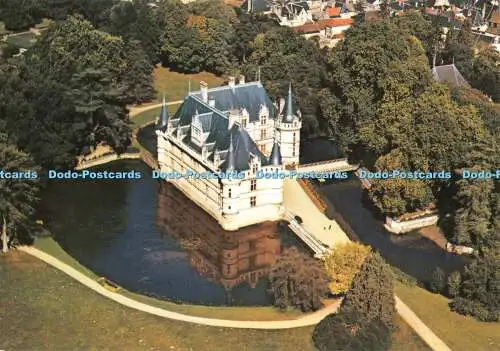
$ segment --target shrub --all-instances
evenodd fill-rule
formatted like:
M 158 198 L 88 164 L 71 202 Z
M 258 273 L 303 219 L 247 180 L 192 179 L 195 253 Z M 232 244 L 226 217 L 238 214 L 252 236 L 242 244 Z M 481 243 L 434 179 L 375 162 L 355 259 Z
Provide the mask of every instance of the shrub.
M 395 279 L 403 284 L 410 286 L 414 286 L 418 285 L 418 280 L 415 278 L 407 274 L 396 267 L 392 266 L 391 267 L 392 271 Z
M 454 271 L 448 278 L 448 292 L 450 296 L 454 298 L 458 296 L 460 288 L 461 280 L 461 276 L 459 272 L 458 271 Z
M 353 280 L 370 252 L 370 247 L 351 242 L 346 244 L 336 246 L 334 250 L 327 255 L 324 260 L 324 267 L 331 281 L 329 287 L 331 293 L 335 295 L 347 292 L 352 283 Z
M 322 300 L 328 292 L 328 286 L 329 280 L 320 262 L 299 251 L 294 247 L 284 250 L 282 254 L 278 259 L 271 269 L 270 278 L 272 290 L 275 300 L 275 305 L 283 309 L 289 306 L 298 308 L 305 312 L 306 311 L 316 310 L 322 307 Z
M 476 317 L 479 321 L 490 322 L 499 321 L 499 312 L 489 312 L 487 308 L 478 301 L 474 301 L 468 300 L 464 298 L 458 297 L 450 303 L 450 308 L 454 311 L 463 315 Z
M 429 285 L 431 291 L 435 293 L 439 293 L 443 291 L 445 287 L 446 283 L 445 280 L 446 275 L 440 267 L 436 267 L 432 275 L 432 277 L 431 281 Z

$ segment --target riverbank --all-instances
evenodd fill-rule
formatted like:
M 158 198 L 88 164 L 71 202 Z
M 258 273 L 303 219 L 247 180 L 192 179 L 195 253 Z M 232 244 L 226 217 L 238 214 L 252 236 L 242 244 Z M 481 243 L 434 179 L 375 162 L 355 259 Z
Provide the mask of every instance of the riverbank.
M 258 321 L 270 321 L 291 320 L 306 316 L 301 311 L 291 310 L 282 311 L 272 306 L 260 307 L 240 307 L 212 306 L 185 304 L 176 303 L 166 300 L 162 300 L 124 290 L 122 290 L 121 294 L 139 302 L 189 316 L 200 317 L 206 317 L 231 320 Z M 78 262 L 58 245 L 52 238 L 37 238 L 34 247 L 52 256 L 91 279 L 95 281 L 100 277 Z
M 3 332 L 0 341 L 0 349 L 11 350 L 97 349 L 116 350 L 190 350 L 227 351 L 237 349 L 249 351 L 286 351 L 293 350 L 314 351 L 311 339 L 314 327 L 307 327 L 274 331 L 222 328 L 201 326 L 194 324 L 166 320 L 137 311 L 132 310 L 110 301 L 84 287 L 64 274 L 37 260 L 21 253 L 12 252 L 7 255 L 0 255 L 0 279 L 4 284 L 0 285 L 0 327 Z M 393 345 L 390 351 L 425 351 L 430 350 L 399 317 L 397 323 L 398 329 L 393 335 Z

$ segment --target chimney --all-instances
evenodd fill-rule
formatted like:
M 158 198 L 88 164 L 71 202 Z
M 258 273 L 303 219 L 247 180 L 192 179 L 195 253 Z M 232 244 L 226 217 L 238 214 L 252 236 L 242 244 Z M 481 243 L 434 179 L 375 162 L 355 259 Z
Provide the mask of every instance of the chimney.
M 208 102 L 209 106 L 214 107 L 215 107 L 215 99 L 211 98 L 208 100 Z
M 279 113 L 285 113 L 285 111 L 283 111 L 285 103 L 285 99 L 284 98 L 280 98 L 279 103 Z
M 206 82 L 202 81 L 200 83 L 200 88 L 202 100 L 206 103 L 208 102 L 208 86 Z
M 244 75 L 240 75 L 239 78 L 239 84 L 245 84 L 245 77 Z
M 229 83 L 228 85 L 232 88 L 234 88 L 235 84 L 235 77 L 231 76 L 229 76 L 228 79 L 229 79 Z

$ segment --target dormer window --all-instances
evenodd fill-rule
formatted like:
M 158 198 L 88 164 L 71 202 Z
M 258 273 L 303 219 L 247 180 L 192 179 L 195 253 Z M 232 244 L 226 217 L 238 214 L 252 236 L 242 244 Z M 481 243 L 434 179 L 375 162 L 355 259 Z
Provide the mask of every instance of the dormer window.
M 262 125 L 266 125 L 267 123 L 267 116 L 263 115 L 261 115 L 261 123 Z
M 211 116 L 210 114 L 202 114 L 198 115 L 194 115 L 191 126 L 191 141 L 195 144 L 199 146 L 203 145 L 208 135 L 208 133 L 203 130 L 203 124 L 210 124 Z

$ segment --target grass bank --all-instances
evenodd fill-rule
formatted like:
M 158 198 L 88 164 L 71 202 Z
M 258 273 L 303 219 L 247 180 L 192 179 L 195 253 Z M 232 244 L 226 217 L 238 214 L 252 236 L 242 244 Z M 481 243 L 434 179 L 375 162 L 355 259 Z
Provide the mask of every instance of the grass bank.
M 35 43 L 37 39 L 36 35 L 30 32 L 25 33 L 12 35 L 7 38 L 7 42 L 16 47 L 17 48 L 23 48 L 27 49 L 31 47 Z
M 266 351 L 314 350 L 311 339 L 314 327 L 308 327 L 277 331 L 233 329 L 201 326 L 182 322 L 172 321 L 127 308 L 105 298 L 80 284 L 65 274 L 26 254 L 18 252 L 13 252 L 6 255 L 0 255 L 0 329 L 2 333 L 0 340 L 0 349 L 13 350 L 60 350 L 83 349 L 114 350 L 226 350 Z M 394 335 L 392 351 L 411 351 L 430 350 L 425 345 L 402 320 L 397 318 L 398 330 Z M 47 242 L 46 247 L 61 254 L 60 249 Z
M 171 311 L 194 316 L 233 320 L 247 320 L 251 321 L 260 320 L 262 321 L 295 319 L 304 315 L 303 313 L 294 310 L 286 311 L 282 311 L 271 306 L 261 307 L 237 307 L 209 306 L 185 304 L 180 304 L 165 300 L 162 300 L 122 290 L 121 294 L 141 302 L 145 303 Z M 37 248 L 55 257 L 93 279 L 97 279 L 99 277 L 79 263 L 62 249 L 52 238 L 37 238 L 34 245 Z
M 155 88 L 158 93 L 157 98 L 158 102 L 162 100 L 164 94 L 167 101 L 175 101 L 184 99 L 189 90 L 189 82 L 191 82 L 191 90 L 194 91 L 199 90 L 199 84 L 201 80 L 207 83 L 209 88 L 216 87 L 222 85 L 224 79 L 216 76 L 214 74 L 206 72 L 202 72 L 194 74 L 185 74 L 172 71 L 168 68 L 157 66 L 153 72 L 154 84 Z
M 262 331 L 209 327 L 169 320 L 130 309 L 113 302 L 83 286 L 71 278 L 36 259 L 21 253 L 12 253 L 6 256 L 0 256 L 0 328 L 2 334 L 0 341 L 0 349 L 11 350 L 162 350 L 281 350 L 313 350 L 310 337 L 313 327 L 277 331 Z
M 473 318 L 462 316 L 449 310 L 448 304 L 449 300 L 438 294 L 434 294 L 416 286 L 409 286 L 396 281 L 395 285 L 396 293 L 418 316 L 423 322 L 447 344 L 453 351 L 488 350 L 500 350 L 500 323 L 488 323 L 480 322 Z
M 133 124 L 133 128 L 140 128 L 140 127 L 145 125 L 146 124 L 154 121 L 158 118 L 160 113 L 161 107 L 156 107 L 149 110 L 142 112 L 131 118 L 131 120 Z M 172 116 L 176 112 L 179 105 L 169 105 L 168 108 L 169 115 Z

